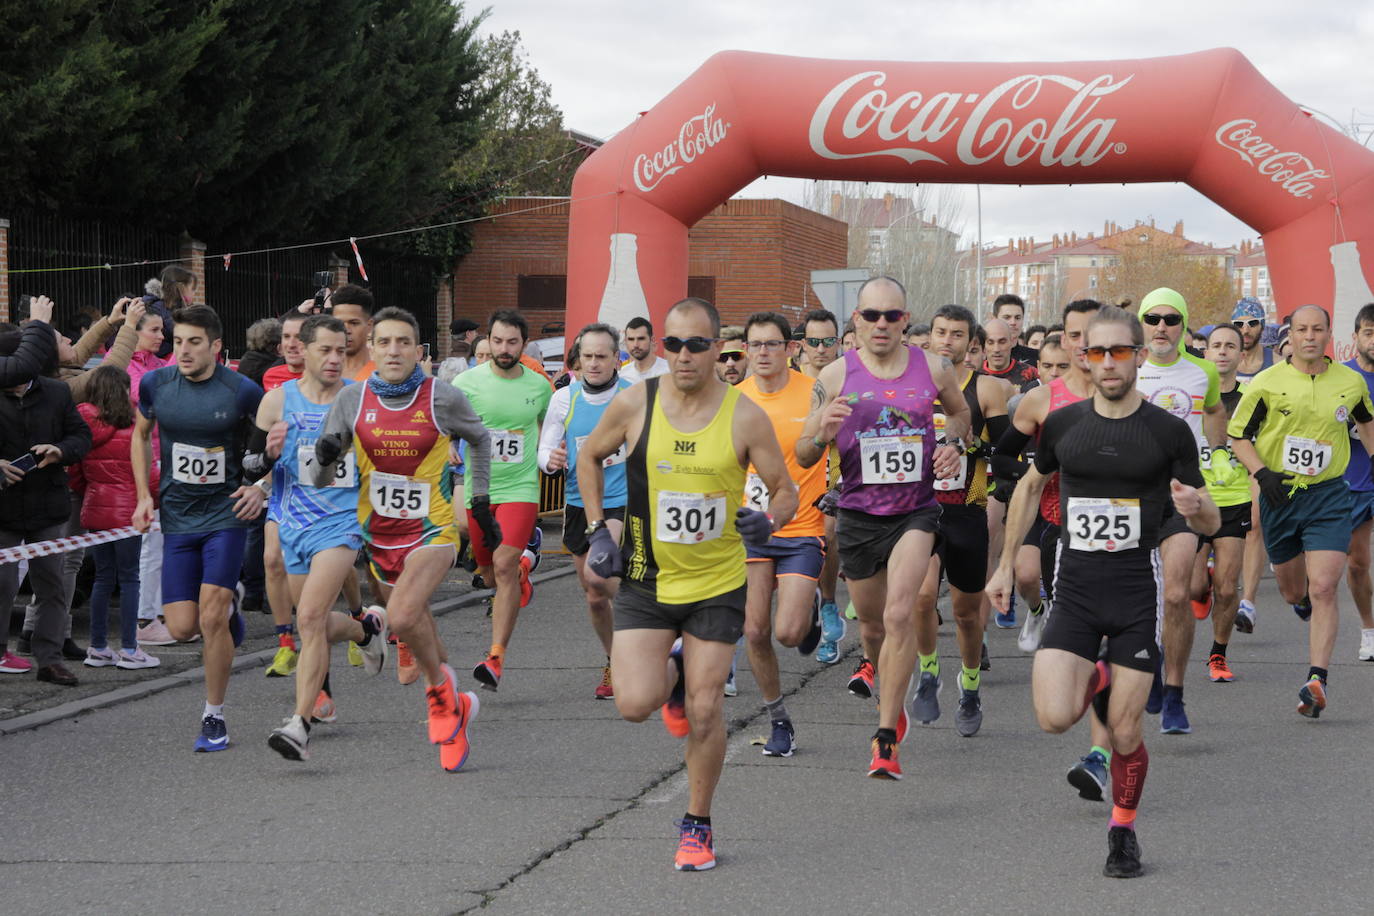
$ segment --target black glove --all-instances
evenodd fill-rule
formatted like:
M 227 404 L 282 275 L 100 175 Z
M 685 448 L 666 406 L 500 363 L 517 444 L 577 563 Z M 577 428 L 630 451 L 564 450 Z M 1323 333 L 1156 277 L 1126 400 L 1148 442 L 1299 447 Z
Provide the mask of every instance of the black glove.
M 342 436 L 337 433 L 331 433 L 317 439 L 315 447 L 315 458 L 322 465 L 331 465 L 337 461 L 343 450 Z
M 1270 503 L 1277 506 L 1287 505 L 1290 501 L 1289 492 L 1293 477 L 1265 467 L 1255 473 L 1254 477 L 1258 484 L 1261 492 Z
M 994 499 L 1004 504 L 1009 504 L 1017 485 L 1017 480 L 1008 478 L 994 476 L 994 485 L 991 492 Z
M 500 526 L 492 514 L 488 495 L 472 496 L 471 512 L 482 534 L 483 540 L 488 550 L 493 553 L 501 543 L 502 537 Z
M 826 490 L 812 505 L 822 513 L 822 514 L 832 518 L 837 516 L 838 508 L 838 493 L 834 490 Z
M 773 533 L 772 522 L 768 515 L 762 512 L 741 507 L 736 512 L 736 528 L 744 542 L 750 546 L 759 547 L 765 546 L 769 541 Z
M 606 579 L 623 577 L 624 572 L 623 557 L 620 549 L 609 529 L 603 526 L 591 536 L 587 556 L 587 566 L 599 576 Z

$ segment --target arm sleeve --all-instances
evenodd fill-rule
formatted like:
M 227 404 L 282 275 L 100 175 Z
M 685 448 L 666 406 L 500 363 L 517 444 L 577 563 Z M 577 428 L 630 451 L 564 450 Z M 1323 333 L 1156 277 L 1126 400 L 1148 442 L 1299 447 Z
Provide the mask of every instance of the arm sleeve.
M 571 402 L 570 389 L 566 387 L 556 391 L 549 404 L 541 429 L 538 447 L 537 459 L 540 470 L 548 474 L 547 465 L 551 454 L 564 439 L 565 434 L 564 423 L 569 411 Z
M 460 438 L 466 441 L 470 446 L 465 455 L 465 468 L 471 473 L 471 496 L 484 496 L 489 493 L 490 479 L 490 436 L 465 394 L 456 387 L 436 384 L 434 391 L 435 419 L 440 430 L 454 439 Z
M 997 439 L 994 453 L 990 461 L 990 465 L 996 477 L 1015 480 L 1023 476 L 1028 466 L 1020 457 L 1025 448 L 1031 442 L 1031 437 L 1019 430 L 1009 422 L 1005 432 Z
M 243 458 L 242 465 L 245 482 L 250 483 L 256 482 L 269 474 L 276 462 L 266 454 L 266 443 L 268 431 L 262 429 L 254 422 L 247 435 L 246 452 Z
M 56 340 L 54 330 L 50 325 L 40 321 L 34 321 L 25 327 L 19 347 L 9 356 L 0 357 L 0 389 L 24 384 L 36 378 L 42 370 L 56 359 Z
M 341 441 L 341 455 L 351 449 L 353 438 L 353 423 L 358 411 L 365 386 L 360 384 L 345 386 L 336 397 L 326 417 L 319 434 L 321 438 L 330 435 L 337 435 Z M 310 484 L 317 487 L 327 486 L 332 480 L 334 475 L 334 466 L 321 463 L 317 460 L 310 467 L 311 478 Z
M 1039 441 L 1036 448 L 1034 463 L 1037 471 L 1043 475 L 1047 475 L 1059 470 L 1059 466 L 1054 446 L 1057 439 L 1060 435 L 1060 419 L 1065 415 L 1063 410 L 1051 414 L 1046 420 L 1042 427 Z
M 985 422 L 987 430 L 989 442 L 994 443 L 999 443 L 1010 427 L 1011 429 L 1011 418 L 1009 414 L 1005 414 L 997 417 L 987 418 Z

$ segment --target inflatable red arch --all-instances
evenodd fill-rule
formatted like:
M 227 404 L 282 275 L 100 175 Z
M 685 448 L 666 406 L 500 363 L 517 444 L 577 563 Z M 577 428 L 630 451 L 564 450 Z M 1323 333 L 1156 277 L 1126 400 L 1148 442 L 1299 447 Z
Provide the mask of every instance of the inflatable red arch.
M 1308 302 L 1334 308 L 1338 355 L 1348 355 L 1354 312 L 1374 295 L 1374 153 L 1318 121 L 1277 90 L 1235 49 L 1215 49 L 1186 55 L 1122 61 L 1039 63 L 874 62 L 813 59 L 733 51 L 716 54 L 670 94 L 585 161 L 574 178 L 570 221 L 567 316 L 570 329 L 600 319 L 621 327 L 632 315 L 647 314 L 656 321 L 687 289 L 688 228 L 760 175 L 891 182 L 1017 183 L 1021 184 L 1184 181 L 1262 234 L 1275 298 L 1283 315 Z

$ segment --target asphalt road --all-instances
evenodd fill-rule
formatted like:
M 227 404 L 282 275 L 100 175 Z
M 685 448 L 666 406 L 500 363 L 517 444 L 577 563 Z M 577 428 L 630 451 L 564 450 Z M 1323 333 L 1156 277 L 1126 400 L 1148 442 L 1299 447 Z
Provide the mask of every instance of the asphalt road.
M 7 913 L 462 913 L 484 907 L 495 913 L 842 912 L 893 908 L 921 912 L 1368 912 L 1370 749 L 1374 744 L 1374 665 L 1355 661 L 1359 625 L 1348 605 L 1331 677 L 1331 709 L 1317 722 L 1296 715 L 1296 692 L 1306 671 L 1305 629 L 1265 581 L 1257 633 L 1233 639 L 1234 684 L 1211 685 L 1202 664 L 1211 628 L 1201 625 L 1186 695 L 1195 734 L 1163 737 L 1147 722 L 1151 767 L 1138 824 L 1148 874 L 1131 883 L 1102 878 L 1108 806 L 1080 800 L 1063 776 L 1088 743 L 1085 729 L 1050 737 L 1036 729 L 1029 702 L 1030 659 L 1016 651 L 1014 630 L 990 632 L 993 668 L 984 678 L 985 723 L 978 737 L 963 740 L 952 730 L 954 649 L 951 625 L 942 628 L 947 714 L 931 727 L 916 727 L 901 750 L 906 779 L 896 783 L 865 778 L 874 707 L 843 690 L 855 657 L 827 669 L 788 650 L 779 652 L 800 748 L 791 760 L 764 759 L 751 741 L 767 732 L 756 689 L 742 662 L 739 698 L 725 700 L 733 737 L 713 816 L 720 866 L 710 873 L 678 874 L 670 866 L 686 792 L 680 745 L 657 720 L 631 725 L 592 695 L 603 662 L 572 577 L 543 581 L 512 642 L 500 693 L 482 692 L 471 760 L 460 774 L 444 773 L 425 737 L 423 693 L 396 683 L 393 667 L 372 680 L 334 654 L 340 722 L 315 728 L 309 762 L 287 763 L 266 747 L 266 735 L 289 710 L 292 684 L 247 666 L 232 678 L 226 711 L 233 747 L 212 756 L 191 753 L 204 695 L 195 682 L 0 737 L 0 791 L 6 818 L 0 837 L 0 911 Z M 463 682 L 489 640 L 480 606 L 442 615 L 438 624 Z

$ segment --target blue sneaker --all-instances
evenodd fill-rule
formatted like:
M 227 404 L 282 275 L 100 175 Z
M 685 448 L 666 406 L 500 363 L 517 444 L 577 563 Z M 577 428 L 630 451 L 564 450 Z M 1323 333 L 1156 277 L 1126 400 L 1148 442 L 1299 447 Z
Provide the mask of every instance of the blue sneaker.
M 1161 734 L 1191 734 L 1191 727 L 1184 708 L 1184 703 L 1180 694 L 1170 692 L 1164 694 L 1162 703 Z
M 1107 759 L 1099 751 L 1093 751 L 1088 755 L 1082 757 L 1079 762 L 1068 771 L 1067 778 L 1070 785 L 1077 789 L 1081 798 L 1094 801 L 1102 801 L 1108 777 Z
M 834 601 L 826 601 L 821 604 L 820 611 L 822 626 L 822 642 L 827 643 L 837 644 L 844 639 L 847 631 L 847 626 Z
M 816 660 L 821 663 L 827 665 L 832 665 L 838 663 L 839 659 L 839 655 L 838 644 L 833 642 L 822 642 L 816 652 Z
M 764 756 L 787 758 L 793 756 L 796 747 L 794 728 L 790 720 L 784 719 L 771 721 L 772 731 L 770 739 L 764 746 L 762 752 Z
M 213 752 L 225 750 L 229 745 L 229 738 L 227 734 L 227 726 L 223 718 L 208 715 L 203 718 L 201 730 L 195 741 L 194 752 Z
M 1157 664 L 1147 701 L 1146 710 L 1147 714 L 1154 715 L 1160 714 L 1163 706 L 1163 686 L 1161 670 Z
M 246 634 L 246 623 L 241 610 L 244 593 L 243 585 L 239 583 L 236 587 L 231 597 L 231 605 L 229 621 L 229 628 L 234 647 L 238 649 L 242 644 Z
M 1293 611 L 1303 622 L 1309 622 L 1312 612 L 1312 607 L 1310 597 L 1305 595 L 1301 603 L 1292 605 Z
M 1234 624 L 1236 630 L 1243 633 L 1253 633 L 1256 621 L 1256 610 L 1253 603 L 1247 600 L 1241 600 L 1237 612 Z
M 1015 611 L 1009 609 L 1006 613 L 998 612 L 995 615 L 995 623 L 998 628 L 1007 629 L 1015 628 L 1017 621 Z

